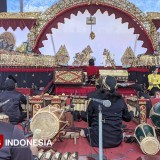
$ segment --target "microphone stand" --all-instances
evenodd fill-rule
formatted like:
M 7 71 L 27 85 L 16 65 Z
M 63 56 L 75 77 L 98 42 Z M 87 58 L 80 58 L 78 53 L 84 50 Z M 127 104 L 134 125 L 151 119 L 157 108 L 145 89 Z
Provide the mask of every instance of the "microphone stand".
M 102 160 L 103 158 L 103 138 L 102 133 L 103 135 L 102 124 L 102 108 L 100 104 L 98 108 L 99 108 L 99 160 Z
M 96 155 L 92 154 L 88 157 L 91 158 L 92 158 L 96 160 L 107 160 L 107 159 L 103 154 L 103 128 L 102 124 L 103 120 L 102 119 L 102 109 L 101 105 L 98 106 L 99 112 L 98 120 L 99 126 L 99 155 Z

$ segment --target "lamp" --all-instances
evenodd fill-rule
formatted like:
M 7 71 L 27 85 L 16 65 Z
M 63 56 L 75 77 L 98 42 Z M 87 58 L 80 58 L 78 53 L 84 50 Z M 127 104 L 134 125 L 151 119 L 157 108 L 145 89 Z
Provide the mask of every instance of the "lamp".
M 88 36 L 92 39 L 91 40 L 95 39 L 95 37 L 96 37 L 94 32 L 92 30 L 92 25 L 95 25 L 96 23 L 96 17 L 93 17 L 91 13 L 90 16 L 91 17 L 87 17 L 86 22 L 87 25 L 91 25 L 91 29 L 90 36 Z
M 90 18 L 90 21 L 91 29 L 90 36 L 91 40 L 95 39 L 95 34 L 92 30 L 92 25 L 95 24 L 96 24 L 96 18 L 94 16 L 93 18 L 91 14 L 89 18 Z
M 93 40 L 95 38 L 95 34 L 91 29 L 90 38 Z

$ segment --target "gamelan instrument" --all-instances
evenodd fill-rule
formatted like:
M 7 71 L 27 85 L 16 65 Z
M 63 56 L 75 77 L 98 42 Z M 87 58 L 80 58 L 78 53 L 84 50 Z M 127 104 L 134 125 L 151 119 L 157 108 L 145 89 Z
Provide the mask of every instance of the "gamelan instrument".
M 160 102 L 159 102 L 155 104 L 150 111 L 150 115 L 149 116 L 151 120 L 151 121 L 156 128 L 159 129 L 160 129 Z
M 72 152 L 74 153 L 66 152 L 64 153 L 56 152 L 51 149 L 47 151 L 41 150 L 39 150 L 38 155 L 39 160 L 77 160 L 79 159 L 78 152 Z
M 136 97 L 129 97 L 125 99 L 127 100 L 126 101 L 127 105 L 128 105 L 133 109 L 131 109 L 133 112 L 133 117 L 134 115 L 133 120 L 133 121 L 137 123 L 138 124 L 144 123 L 148 121 L 147 120 L 146 112 L 147 114 L 146 110 L 146 106 L 148 99 L 139 99 Z
M 136 127 L 134 135 L 139 144 L 141 149 L 144 154 L 151 155 L 156 155 L 154 154 L 158 153 L 159 149 L 160 149 L 160 145 L 155 132 L 155 128 L 154 128 L 146 123 L 142 123 L 144 124 L 140 124 Z
M 100 77 L 105 77 L 109 75 L 115 77 L 117 81 L 128 81 L 128 71 L 124 69 L 122 70 L 104 70 L 100 69 L 99 71 L 100 73 Z
M 43 98 L 41 96 L 37 95 L 38 96 L 29 97 L 29 103 L 31 106 L 32 110 L 32 114 L 30 115 L 34 116 L 38 111 L 40 109 L 43 107 Z
M 42 140 L 43 139 L 52 139 L 62 130 L 68 125 L 68 121 L 66 121 L 66 117 L 64 113 L 64 110 L 54 107 L 51 105 L 48 106 L 41 109 L 35 114 L 31 120 L 30 127 L 33 134 L 36 129 L 40 129 L 41 131 Z
M 9 122 L 9 116 L 6 115 L 2 113 L 0 113 L 0 121 L 5 122 Z
M 122 83 L 117 83 L 117 86 L 126 87 L 134 85 L 136 83 L 130 82 L 120 82 Z
M 73 106 L 74 104 L 74 110 L 81 111 L 86 111 L 86 110 L 88 106 L 88 101 L 87 96 L 73 96 L 72 99 L 73 97 L 72 102 Z
M 29 105 L 30 103 L 32 110 L 32 114 L 30 115 L 34 116 L 38 111 L 40 109 L 51 104 L 52 106 L 60 108 L 65 104 L 65 100 L 67 100 L 63 97 L 55 96 L 47 94 L 43 94 L 45 95 L 41 95 L 31 96 L 29 98 Z

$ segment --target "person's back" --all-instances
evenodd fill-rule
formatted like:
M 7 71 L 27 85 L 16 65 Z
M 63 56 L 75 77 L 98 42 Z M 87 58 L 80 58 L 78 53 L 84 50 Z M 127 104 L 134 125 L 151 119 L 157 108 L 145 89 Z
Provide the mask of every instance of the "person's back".
M 122 119 L 126 121 L 130 121 L 131 119 L 131 117 L 129 113 L 128 112 L 127 107 L 123 99 L 120 95 L 117 95 L 116 100 L 111 102 L 111 106 L 110 107 L 106 107 L 103 105 L 101 105 L 102 107 L 103 128 L 103 147 L 105 148 L 109 148 L 118 146 L 121 143 L 122 139 L 122 128 L 121 130 L 122 124 Z M 100 104 L 94 100 L 90 100 L 92 101 L 90 102 L 87 110 L 89 118 L 88 116 L 90 126 L 92 129 L 92 137 L 94 137 L 91 142 L 92 146 L 98 147 L 98 115 L 99 111 L 98 107 Z M 109 98 L 103 98 L 107 95 L 104 93 L 98 93 L 97 91 L 98 96 L 96 96 L 96 100 L 97 99 L 105 100 Z
M 87 110 L 87 115 L 84 112 L 81 113 L 82 117 L 83 120 L 87 121 L 87 117 L 88 116 L 89 127 L 91 127 L 89 131 L 85 130 L 85 135 L 86 135 L 89 142 L 91 142 L 91 146 L 98 147 L 99 145 L 99 141 L 98 136 L 99 138 L 98 131 L 98 116 L 99 110 L 98 106 L 101 105 L 102 109 L 103 129 L 103 147 L 106 148 L 110 148 L 118 146 L 122 141 L 122 120 L 127 121 L 127 122 L 131 120 L 131 115 L 128 111 L 127 105 L 121 95 L 115 92 L 115 91 L 111 93 L 107 91 L 104 89 L 98 89 L 93 93 L 89 95 L 90 101 Z M 108 106 L 103 105 L 104 100 L 109 100 L 110 102 L 110 106 L 108 103 Z M 99 102 L 101 101 L 102 103 Z
M 24 117 L 22 115 L 21 110 L 22 110 L 21 106 L 21 102 L 25 104 L 27 103 L 26 97 L 22 94 L 21 93 L 16 91 L 15 88 L 15 84 L 13 80 L 9 79 L 5 81 L 5 92 L 4 90 L 1 94 L 0 92 L 0 102 L 5 102 L 3 101 L 9 100 L 9 102 L 5 104 L 2 108 L 4 113 L 9 116 L 9 120 L 14 124 L 16 124 L 20 122 Z
M 99 69 L 95 66 L 88 66 L 86 70 L 88 78 L 89 77 L 95 75 L 96 78 L 100 77 L 99 76 Z
M 95 84 L 95 81 L 98 77 L 99 79 L 99 71 L 98 67 L 96 67 L 94 63 L 94 59 L 90 59 L 89 61 L 89 65 L 86 69 L 88 79 L 88 83 L 91 84 Z
M 0 160 L 32 160 L 33 158 L 31 151 L 29 147 L 29 146 L 22 147 L 20 146 L 5 146 L 5 142 L 3 146 L 0 150 Z M 25 140 L 25 138 L 23 134 L 17 127 L 7 123 L 3 122 L 0 121 L 0 133 L 3 137 L 4 135 L 4 141 L 6 140 L 10 140 L 10 141 L 15 139 L 18 140 Z M 1 145 L 1 140 L 0 143 Z
M 122 141 L 123 137 L 122 130 L 122 120 L 126 121 L 130 121 L 131 120 L 131 116 L 128 114 L 127 107 L 125 104 L 124 100 L 121 98 L 119 99 L 118 99 L 114 102 L 112 102 L 110 107 L 109 108 L 103 107 L 102 111 L 102 115 L 103 115 L 105 120 L 104 124 L 104 128 L 103 130 L 105 137 L 103 141 L 104 145 L 106 142 L 106 147 L 115 147 L 119 145 Z

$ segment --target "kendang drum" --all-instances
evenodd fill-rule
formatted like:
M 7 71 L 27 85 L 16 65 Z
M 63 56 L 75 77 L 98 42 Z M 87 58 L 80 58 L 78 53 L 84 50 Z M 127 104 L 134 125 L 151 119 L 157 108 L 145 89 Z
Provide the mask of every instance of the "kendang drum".
M 7 122 L 9 122 L 9 117 L 6 115 L 2 113 L 0 113 L 0 121 Z
M 66 121 L 66 116 L 65 118 L 64 110 L 54 107 L 51 105 L 48 106 L 43 108 L 38 111 L 31 120 L 30 127 L 33 134 L 36 129 L 40 129 L 41 131 L 42 140 L 43 139 L 52 139 L 57 135 L 60 130 L 63 130 L 64 127 L 68 125 L 68 121 Z
M 159 102 L 155 104 L 150 111 L 150 116 L 149 116 L 151 120 L 151 121 L 156 128 L 156 129 L 160 129 L 160 102 Z
M 155 128 L 154 128 L 151 126 L 145 123 L 141 124 L 136 127 L 134 135 L 139 144 L 141 149 L 144 154 L 150 155 L 154 155 L 159 151 L 160 145 L 155 132 Z

